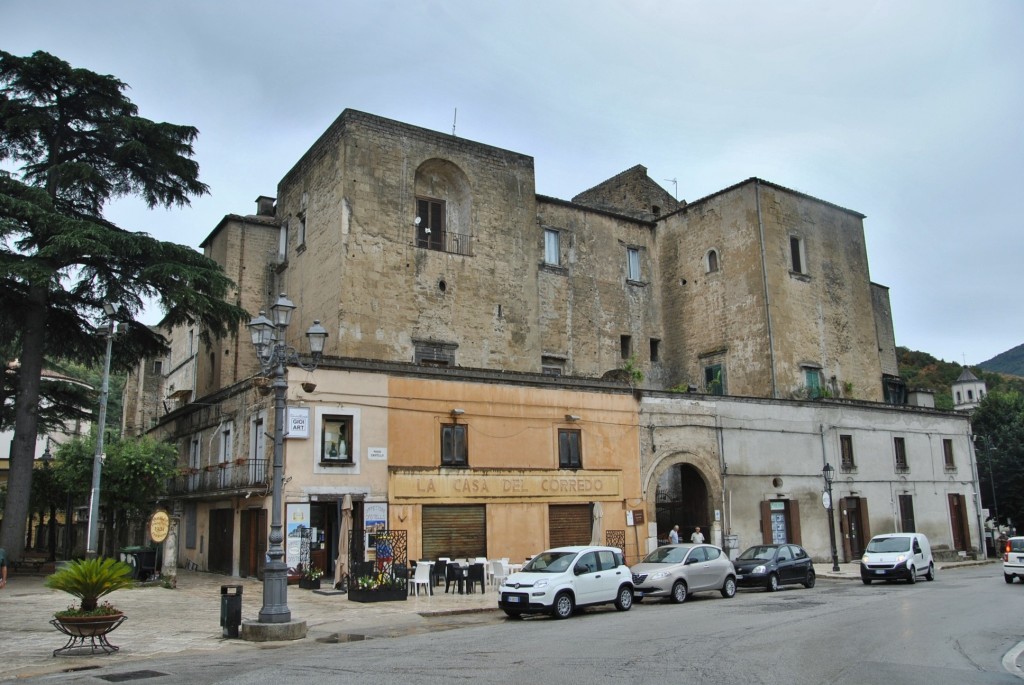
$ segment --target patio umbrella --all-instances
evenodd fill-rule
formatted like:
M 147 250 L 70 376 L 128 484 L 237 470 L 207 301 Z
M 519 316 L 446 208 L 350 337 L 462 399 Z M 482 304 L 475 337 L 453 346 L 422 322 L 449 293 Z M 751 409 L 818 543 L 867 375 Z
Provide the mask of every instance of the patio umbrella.
M 600 502 L 592 502 L 592 535 L 590 543 L 592 545 L 599 545 L 603 544 L 601 537 L 602 537 L 602 532 L 603 510 Z
M 342 502 L 342 506 L 337 559 L 335 568 L 334 581 L 334 586 L 337 587 L 348 570 L 347 566 L 348 552 L 348 540 L 352 522 L 352 500 L 351 495 L 345 494 Z

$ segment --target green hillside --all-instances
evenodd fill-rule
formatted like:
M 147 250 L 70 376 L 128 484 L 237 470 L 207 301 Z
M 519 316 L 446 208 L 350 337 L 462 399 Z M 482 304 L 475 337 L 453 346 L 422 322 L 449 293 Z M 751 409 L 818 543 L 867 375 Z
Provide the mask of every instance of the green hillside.
M 953 408 L 951 385 L 960 375 L 963 368 L 961 364 L 939 360 L 924 352 L 915 351 L 899 346 L 896 349 L 900 375 L 906 382 L 909 389 L 924 388 L 934 391 L 936 408 L 949 410 Z M 988 371 L 979 366 L 969 367 L 974 375 L 986 383 L 988 391 L 1015 389 L 1024 393 L 1024 378 Z
M 979 366 L 990 372 L 1007 374 L 1011 374 L 1024 377 L 1024 343 L 998 355 L 987 361 L 981 363 Z

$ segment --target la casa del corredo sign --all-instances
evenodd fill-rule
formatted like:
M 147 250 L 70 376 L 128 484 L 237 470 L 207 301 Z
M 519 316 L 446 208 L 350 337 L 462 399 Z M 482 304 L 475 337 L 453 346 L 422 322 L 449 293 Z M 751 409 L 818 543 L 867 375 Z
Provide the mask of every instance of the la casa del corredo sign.
M 426 500 L 441 499 L 447 500 L 493 498 L 550 499 L 614 499 L 622 496 L 619 473 L 595 472 L 575 472 L 571 475 L 565 474 L 511 472 L 467 475 L 461 474 L 431 474 L 392 472 L 390 490 L 394 499 Z

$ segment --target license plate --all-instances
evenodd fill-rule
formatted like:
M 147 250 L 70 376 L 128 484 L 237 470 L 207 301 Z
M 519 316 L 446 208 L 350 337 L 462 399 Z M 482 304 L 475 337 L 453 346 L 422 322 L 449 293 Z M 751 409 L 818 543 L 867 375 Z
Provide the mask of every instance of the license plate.
M 511 603 L 516 603 L 520 601 L 520 598 L 517 596 L 508 596 L 507 601 Z
M 639 591 L 634 591 L 633 596 L 637 598 L 642 598 L 644 597 L 644 593 Z
M 1019 563 L 1024 562 L 1024 556 L 1019 556 L 1018 555 L 1017 560 Z
M 885 571 L 883 570 L 876 570 L 875 573 L 879 575 L 881 575 L 885 573 Z

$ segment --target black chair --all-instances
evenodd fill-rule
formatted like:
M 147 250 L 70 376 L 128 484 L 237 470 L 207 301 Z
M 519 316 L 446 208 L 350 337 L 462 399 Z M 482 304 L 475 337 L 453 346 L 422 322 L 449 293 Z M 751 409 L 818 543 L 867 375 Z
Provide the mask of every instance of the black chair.
M 431 580 L 434 585 L 440 585 L 446 578 L 446 569 L 447 561 L 438 559 L 434 564 L 432 568 L 432 575 Z
M 469 565 L 466 578 L 467 582 L 467 591 L 472 593 L 476 584 L 479 583 L 481 592 L 485 592 L 486 577 L 484 564 L 480 563 L 474 563 Z
M 465 575 L 463 569 L 458 565 L 450 563 L 446 565 L 446 585 L 445 592 L 447 593 L 453 584 L 455 584 L 459 594 L 463 594 L 464 590 L 464 583 Z

